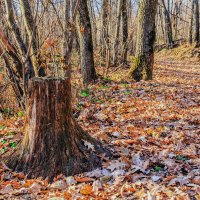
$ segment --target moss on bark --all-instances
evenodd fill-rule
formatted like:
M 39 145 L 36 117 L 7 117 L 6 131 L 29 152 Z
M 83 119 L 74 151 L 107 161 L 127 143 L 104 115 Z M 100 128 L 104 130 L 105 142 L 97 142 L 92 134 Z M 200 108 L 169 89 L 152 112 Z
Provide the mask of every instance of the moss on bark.
M 150 60 L 154 57 L 150 56 L 150 58 L 146 58 L 146 56 L 144 55 L 140 55 L 142 56 L 138 56 L 134 57 L 134 59 L 133 63 L 131 67 L 130 73 L 133 79 L 137 81 L 146 80 L 151 80 L 152 78 L 152 60 Z

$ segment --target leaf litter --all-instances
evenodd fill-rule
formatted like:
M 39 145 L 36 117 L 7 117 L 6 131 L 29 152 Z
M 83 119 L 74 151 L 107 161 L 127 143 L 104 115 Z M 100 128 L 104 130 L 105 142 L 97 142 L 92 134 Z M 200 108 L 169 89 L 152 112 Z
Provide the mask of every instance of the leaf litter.
M 78 115 L 76 115 L 77 120 L 82 127 L 96 138 L 111 147 L 113 151 L 114 156 L 111 160 L 101 155 L 103 162 L 102 168 L 74 176 L 66 177 L 60 174 L 51 184 L 41 178 L 28 180 L 23 173 L 15 173 L 6 168 L 2 161 L 0 165 L 0 199 L 80 199 L 149 199 L 200 199 L 200 96 L 200 69 L 198 65 L 193 65 L 189 68 L 179 64 L 166 65 L 158 61 L 155 66 L 155 77 L 153 81 L 134 83 L 136 82 L 118 82 L 101 80 L 96 85 L 91 85 L 89 90 L 83 90 L 77 100 L 79 106 Z M 7 153 L 12 152 L 15 147 L 23 136 L 23 126 L 24 116 L 20 114 L 20 117 L 13 117 L 8 120 L 1 119 L 0 124 L 0 156 L 2 157 Z M 94 151 L 94 147 L 89 143 L 83 141 L 85 146 L 90 150 Z

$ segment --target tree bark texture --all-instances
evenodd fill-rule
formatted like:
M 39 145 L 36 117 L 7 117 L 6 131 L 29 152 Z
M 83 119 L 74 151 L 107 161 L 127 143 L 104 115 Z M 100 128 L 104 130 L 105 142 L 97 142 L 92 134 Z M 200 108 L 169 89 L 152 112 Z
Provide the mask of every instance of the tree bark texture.
M 141 0 L 139 5 L 138 22 L 136 49 L 136 54 L 134 62 L 132 67 L 131 68 L 131 74 L 134 80 L 138 81 L 143 80 L 150 80 L 152 79 L 152 75 L 154 59 L 154 53 L 155 31 L 155 19 L 157 7 L 157 0 Z
M 167 8 L 164 0 L 162 0 L 164 10 L 165 26 L 166 43 L 168 47 L 169 48 L 173 48 L 173 38 L 172 25 L 170 15 L 168 8 Z
M 89 0 L 91 1 L 88 1 L 89 12 L 92 30 L 93 44 L 93 48 L 96 49 L 97 45 L 97 30 L 96 19 L 94 7 L 94 3 L 93 0 Z
M 81 62 L 81 68 L 83 79 L 83 83 L 86 84 L 90 83 L 96 80 L 97 77 L 94 65 L 93 43 L 92 34 L 91 25 L 88 8 L 87 3 L 87 1 L 83 0 L 79 0 L 78 10 L 77 19 L 77 24 L 79 39 L 80 46 Z
M 25 137 L 17 149 L 6 162 L 8 167 L 16 171 L 22 171 L 28 175 L 28 177 L 41 177 L 45 178 L 47 177 L 51 180 L 60 173 L 67 175 L 67 176 L 89 171 L 97 167 L 101 166 L 101 162 L 99 158 L 96 154 L 96 152 L 103 152 L 103 149 L 99 143 L 89 135 L 77 124 L 72 115 L 71 98 L 71 88 L 69 79 L 54 78 L 33 78 L 30 83 L 29 95 L 27 105 L 27 120 Z M 85 142 L 90 143 L 94 148 L 88 148 Z
M 6 54 L 8 53 L 3 53 L 3 51 L 0 45 L 0 57 L 2 57 L 5 63 L 6 70 L 9 78 L 12 84 L 12 87 L 14 92 L 16 96 L 17 101 L 20 107 L 24 109 L 25 108 L 23 96 L 24 94 L 23 90 L 20 84 L 20 77 L 17 76 L 14 71 L 12 67 L 12 62 L 10 60 L 8 55 Z
M 114 44 L 113 47 L 113 66 L 115 66 L 116 65 L 118 61 L 119 45 L 119 37 L 120 29 L 121 19 L 121 15 L 123 0 L 118 0 L 117 9 L 117 16 L 115 30 Z
M 122 35 L 123 39 L 122 37 L 123 42 L 122 55 L 122 62 L 123 64 L 127 64 L 127 58 L 128 46 L 127 41 L 128 43 L 128 13 L 127 4 L 127 0 L 123 0 L 122 7 Z
M 102 25 L 101 42 L 101 53 L 103 57 L 104 55 L 106 62 L 106 67 L 108 68 L 110 65 L 110 42 L 109 33 L 110 17 L 110 2 L 107 0 L 103 0 L 102 5 Z
M 110 8 L 110 2 L 107 0 L 103 0 L 102 5 L 102 23 L 101 27 L 102 25 L 101 35 L 101 39 L 102 51 L 101 49 L 102 55 L 106 55 L 106 50 L 109 46 L 109 26 L 110 14 L 109 16 Z
M 70 15 L 70 0 L 65 0 L 64 3 L 64 25 L 63 42 L 63 49 L 62 53 L 63 59 L 63 67 L 65 72 L 65 76 L 69 78 L 71 74 L 71 69 L 69 65 L 69 59 L 71 54 L 73 42 L 73 30 L 69 27 Z
M 4 50 L 6 50 L 7 53 L 11 59 L 13 63 L 15 70 L 15 74 L 22 79 L 23 78 L 23 74 L 22 63 L 19 57 L 18 56 L 17 51 L 14 46 L 10 41 L 1 28 L 0 26 L 0 41 L 2 45 Z
M 195 42 L 195 46 L 198 47 L 199 47 L 200 34 L 199 29 L 199 0 L 194 0 L 194 4 L 195 8 L 194 12 L 195 18 L 195 39 L 194 37 Z
M 194 0 L 192 0 L 191 5 L 192 3 L 191 11 L 190 16 L 191 14 L 189 24 L 188 41 L 188 42 L 191 46 L 192 45 L 193 39 L 193 23 L 194 19 L 193 21 L 194 17 Z

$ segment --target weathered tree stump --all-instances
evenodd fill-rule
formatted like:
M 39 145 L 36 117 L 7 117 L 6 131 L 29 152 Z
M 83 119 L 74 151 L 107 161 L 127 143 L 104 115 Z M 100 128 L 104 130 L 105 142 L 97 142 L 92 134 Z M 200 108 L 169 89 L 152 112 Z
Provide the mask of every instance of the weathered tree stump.
M 37 177 L 41 176 L 44 178 L 48 177 L 51 180 L 59 174 L 72 175 L 91 170 L 101 165 L 101 161 L 96 154 L 98 152 L 103 152 L 104 150 L 99 143 L 83 130 L 75 121 L 72 114 L 71 97 L 71 88 L 70 83 L 67 79 L 45 78 L 34 78 L 31 82 L 28 96 L 27 109 L 26 131 L 24 139 L 14 153 L 5 161 L 8 167 L 16 171 L 21 171 L 28 175 L 28 177 Z M 85 145 L 85 140 L 95 147 L 89 150 Z

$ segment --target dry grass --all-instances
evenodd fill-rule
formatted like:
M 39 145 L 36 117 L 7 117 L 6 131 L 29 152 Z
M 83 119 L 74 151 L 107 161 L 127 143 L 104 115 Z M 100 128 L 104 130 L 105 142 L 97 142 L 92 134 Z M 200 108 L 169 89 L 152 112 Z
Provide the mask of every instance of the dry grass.
M 200 57 L 200 49 L 198 48 L 194 48 L 194 46 L 183 45 L 176 48 L 170 49 L 164 49 L 156 53 L 156 59 L 160 59 L 158 60 L 164 59 L 181 60 L 199 61 Z

